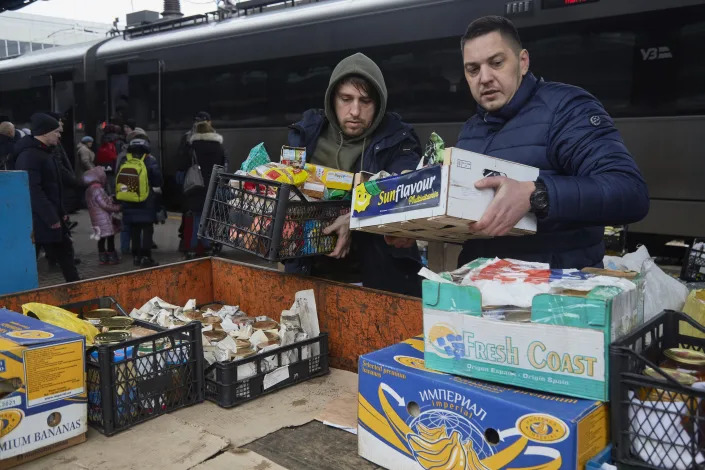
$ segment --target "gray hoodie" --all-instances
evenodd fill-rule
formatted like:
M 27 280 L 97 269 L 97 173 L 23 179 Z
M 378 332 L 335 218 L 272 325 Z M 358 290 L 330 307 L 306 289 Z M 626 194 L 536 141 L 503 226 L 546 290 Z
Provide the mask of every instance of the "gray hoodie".
M 375 131 L 385 116 L 388 95 L 382 72 L 374 62 L 362 53 L 357 53 L 342 60 L 336 67 L 331 76 L 325 96 L 325 113 L 329 123 L 319 137 L 314 154 L 309 161 L 313 163 L 348 171 L 356 171 L 360 168 L 352 168 L 363 153 L 369 138 Z M 339 126 L 333 105 L 334 93 L 337 85 L 341 80 L 350 75 L 356 75 L 366 78 L 376 89 L 381 100 L 372 124 L 362 135 L 352 138 L 345 137 Z

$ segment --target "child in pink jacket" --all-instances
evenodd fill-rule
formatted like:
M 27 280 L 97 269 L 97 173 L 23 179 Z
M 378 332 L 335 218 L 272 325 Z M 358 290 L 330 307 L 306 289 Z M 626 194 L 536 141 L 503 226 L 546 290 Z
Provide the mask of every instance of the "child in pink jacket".
M 88 187 L 85 194 L 88 209 L 94 233 L 90 238 L 98 240 L 99 261 L 100 265 L 116 264 L 120 261 L 115 250 L 114 236 L 119 230 L 119 222 L 116 218 L 121 210 L 120 205 L 114 203 L 104 189 L 107 178 L 104 168 L 99 165 L 83 173 L 83 181 Z

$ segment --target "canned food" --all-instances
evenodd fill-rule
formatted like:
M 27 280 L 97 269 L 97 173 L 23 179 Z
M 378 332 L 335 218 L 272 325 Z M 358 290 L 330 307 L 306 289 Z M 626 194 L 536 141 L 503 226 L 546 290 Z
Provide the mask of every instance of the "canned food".
M 228 336 L 226 332 L 222 330 L 213 330 L 209 331 L 203 332 L 203 336 L 205 336 L 209 341 L 214 342 L 218 342 L 223 340 Z
M 108 308 L 99 308 L 84 313 L 83 318 L 88 321 L 94 325 L 98 326 L 103 318 L 108 318 L 115 317 L 119 315 L 119 314 L 116 310 Z
M 260 349 L 264 349 L 268 347 L 275 346 L 273 345 L 279 346 L 280 344 L 279 340 L 272 340 L 263 342 L 257 344 L 257 348 Z
M 237 351 L 243 350 L 247 350 L 252 349 L 252 345 L 250 341 L 249 340 L 241 339 L 235 339 L 236 347 L 237 347 Z
M 671 348 L 664 351 L 664 355 L 667 359 L 661 364 L 665 367 L 675 369 L 694 376 L 699 381 L 705 381 L 705 353 L 691 349 L 677 348 Z
M 134 319 L 128 317 L 120 316 L 118 317 L 110 317 L 101 319 L 99 325 L 100 326 L 109 330 L 124 330 L 130 327 L 134 323 Z
M 690 400 L 687 394 L 678 393 L 653 387 L 642 387 L 639 391 L 638 395 L 641 400 L 668 402 L 685 402 Z M 679 371 L 675 369 L 661 368 L 664 373 L 682 385 L 688 387 L 692 386 L 696 381 L 695 377 L 689 374 Z M 651 368 L 646 368 L 643 374 L 659 380 L 666 381 L 663 375 L 656 370 Z
M 273 331 L 264 331 L 265 336 L 266 336 L 268 341 L 275 341 L 279 342 L 280 341 L 280 337 L 279 334 Z
M 101 333 L 95 336 L 95 343 L 104 345 L 115 344 L 122 342 L 130 338 L 130 334 L 128 331 L 120 330 L 116 330 L 114 331 L 110 331 L 105 333 Z
M 270 330 L 275 329 L 278 327 L 278 323 L 276 321 L 270 320 L 272 321 L 262 321 L 256 322 L 252 325 L 253 329 L 258 330 Z

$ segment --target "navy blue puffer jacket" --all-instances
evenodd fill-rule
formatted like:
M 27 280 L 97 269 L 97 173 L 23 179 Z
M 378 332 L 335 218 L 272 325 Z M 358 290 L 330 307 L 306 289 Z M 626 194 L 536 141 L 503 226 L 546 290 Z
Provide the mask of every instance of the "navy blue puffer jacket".
M 620 225 L 640 221 L 649 211 L 649 198 L 646 183 L 610 117 L 597 99 L 578 87 L 535 79 L 533 74 L 527 73 L 513 98 L 500 110 L 490 113 L 478 106 L 477 114 L 465 122 L 456 147 L 540 168 L 539 179 L 547 186 L 550 208 L 547 216 L 539 220 L 537 235 L 521 237 L 501 237 L 466 242 L 459 259 L 461 265 L 478 257 L 503 257 L 550 263 L 552 268 L 580 268 L 600 265 L 605 252 L 603 240 L 604 225 Z

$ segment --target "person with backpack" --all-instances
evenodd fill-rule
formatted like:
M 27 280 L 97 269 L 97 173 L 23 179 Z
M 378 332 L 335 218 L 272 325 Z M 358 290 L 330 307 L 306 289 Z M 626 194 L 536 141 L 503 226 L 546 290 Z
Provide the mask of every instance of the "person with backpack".
M 141 138 L 135 138 L 129 142 L 125 159 L 117 171 L 116 184 L 116 199 L 122 203 L 123 222 L 130 225 L 131 241 L 134 266 L 147 267 L 159 265 L 152 257 L 151 253 L 154 228 L 157 212 L 157 197 L 152 187 L 160 187 L 163 183 L 163 177 L 156 158 L 151 155 L 149 141 Z
M 119 223 L 114 216 L 121 211 L 121 206 L 113 203 L 112 199 L 106 192 L 104 188 L 107 180 L 105 170 L 99 166 L 85 171 L 82 178 L 84 183 L 88 186 L 85 196 L 93 231 L 91 238 L 98 239 L 99 264 L 104 265 L 108 264 L 112 265 L 119 264 L 120 261 L 115 250 L 115 243 L 114 239 L 117 232 Z
M 203 178 L 204 186 L 184 191 L 183 200 L 183 208 L 186 214 L 184 221 L 184 242 L 186 250 L 186 259 L 191 259 L 197 256 L 203 256 L 210 246 L 207 240 L 198 238 L 198 229 L 200 222 L 212 171 L 214 165 L 227 166 L 227 159 L 222 135 L 218 134 L 208 121 L 203 121 L 196 124 L 189 140 L 192 151 L 182 155 L 183 160 L 179 162 L 179 170 L 186 173 L 191 166 L 195 164 L 199 167 Z
M 107 179 L 107 183 L 106 190 L 108 194 L 115 194 L 115 186 L 114 186 L 116 171 L 116 163 L 118 155 L 122 152 L 124 145 L 120 137 L 120 127 L 108 123 L 105 128 L 101 143 L 96 153 L 95 164 L 103 167 L 106 173 Z

